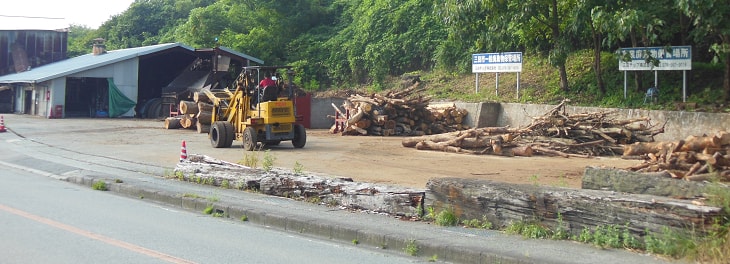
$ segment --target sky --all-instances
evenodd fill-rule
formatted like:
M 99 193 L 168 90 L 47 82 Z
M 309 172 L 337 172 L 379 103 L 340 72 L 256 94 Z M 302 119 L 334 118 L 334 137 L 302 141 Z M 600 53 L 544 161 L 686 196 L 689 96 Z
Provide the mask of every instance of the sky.
M 16 30 L 39 29 L 50 30 L 68 28 L 70 24 L 79 25 L 84 25 L 90 28 L 95 29 L 112 16 L 119 14 L 126 10 L 135 0 L 9 0 L 3 0 L 0 6 L 0 30 Z

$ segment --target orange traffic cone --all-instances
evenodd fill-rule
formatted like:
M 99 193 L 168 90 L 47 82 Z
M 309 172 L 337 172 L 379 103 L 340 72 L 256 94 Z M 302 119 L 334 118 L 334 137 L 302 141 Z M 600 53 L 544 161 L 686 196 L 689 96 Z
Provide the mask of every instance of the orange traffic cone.
M 187 159 L 188 155 L 187 157 L 186 143 L 184 139 L 182 142 L 182 143 L 180 159 L 180 162 L 182 162 Z
M 4 119 L 2 115 L 0 115 L 0 132 L 6 132 L 6 129 L 4 123 Z

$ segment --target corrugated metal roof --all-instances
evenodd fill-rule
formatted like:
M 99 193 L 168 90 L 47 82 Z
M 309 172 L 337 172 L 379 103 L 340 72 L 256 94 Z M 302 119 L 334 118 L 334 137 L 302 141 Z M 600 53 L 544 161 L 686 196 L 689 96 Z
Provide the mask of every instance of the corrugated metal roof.
M 217 47 L 222 50 L 238 56 L 241 57 L 245 58 L 251 61 L 253 61 L 259 64 L 264 64 L 264 61 L 260 59 L 256 58 L 240 52 L 238 52 L 229 48 L 221 46 Z
M 19 73 L 0 76 L 0 84 L 5 83 L 37 83 L 77 73 L 83 71 L 104 66 L 133 58 L 150 54 L 172 48 L 181 47 L 189 50 L 193 53 L 194 49 L 179 43 L 169 43 L 163 44 L 133 48 L 117 50 L 112 50 L 102 55 L 98 55 L 88 54 L 53 63 L 34 68 L 29 71 Z

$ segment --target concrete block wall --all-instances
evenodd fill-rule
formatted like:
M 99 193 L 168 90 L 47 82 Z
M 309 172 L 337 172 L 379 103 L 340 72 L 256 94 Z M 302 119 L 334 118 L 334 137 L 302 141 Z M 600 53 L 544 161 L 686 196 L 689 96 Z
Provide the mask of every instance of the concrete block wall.
M 614 111 L 610 118 L 617 119 L 628 119 L 646 117 L 651 118 L 650 125 L 665 126 L 665 132 L 656 136 L 657 141 L 670 141 L 683 139 L 690 135 L 713 134 L 722 130 L 730 131 L 730 114 L 724 113 L 712 113 L 677 111 L 655 111 L 636 109 L 625 109 L 567 106 L 566 111 L 571 114 L 588 113 L 604 111 Z M 470 103 L 456 102 L 455 105 L 468 111 L 464 124 L 473 127 L 491 127 L 500 126 L 521 127 L 529 125 L 532 121 L 532 117 L 541 116 L 554 107 L 554 105 L 532 104 L 502 103 L 485 102 L 481 103 Z M 316 129 L 329 129 L 334 123 L 334 119 L 329 117 L 334 115 L 333 103 L 338 106 L 342 105 L 344 98 L 312 98 L 312 105 L 311 128 Z
M 345 99 L 343 98 L 316 98 L 312 97 L 311 108 L 311 120 L 310 127 L 313 129 L 329 129 L 334 123 L 334 119 L 327 116 L 335 116 L 335 111 L 332 105 L 333 103 L 341 109 L 340 105 L 341 106 Z

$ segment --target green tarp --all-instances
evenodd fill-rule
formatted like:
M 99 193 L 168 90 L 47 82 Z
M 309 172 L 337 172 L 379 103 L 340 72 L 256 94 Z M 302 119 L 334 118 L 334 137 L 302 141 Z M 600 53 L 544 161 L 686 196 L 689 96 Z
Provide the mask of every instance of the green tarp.
M 136 102 L 130 99 L 123 94 L 116 86 L 113 81 L 113 78 L 108 78 L 109 110 L 109 117 L 117 117 L 128 112 L 132 108 L 136 105 Z

